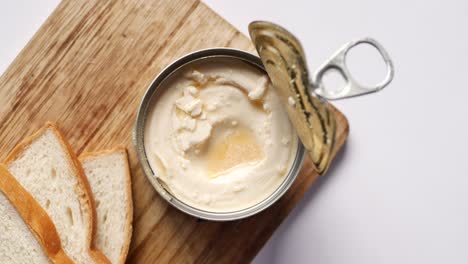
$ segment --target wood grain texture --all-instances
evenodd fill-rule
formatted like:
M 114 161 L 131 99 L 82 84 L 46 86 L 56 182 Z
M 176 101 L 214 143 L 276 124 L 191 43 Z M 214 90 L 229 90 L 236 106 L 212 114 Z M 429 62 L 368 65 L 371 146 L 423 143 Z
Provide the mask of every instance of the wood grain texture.
M 252 259 L 316 179 L 317 175 L 312 169 L 310 161 L 306 160 L 304 167 L 291 189 L 275 205 L 258 215 L 242 220 L 222 223 L 197 220 L 172 208 L 154 191 L 141 170 L 131 140 L 131 136 L 138 106 L 146 89 L 155 76 L 174 59 L 194 50 L 218 46 L 227 46 L 253 51 L 249 40 L 198 0 L 138 0 L 117 0 L 111 1 L 89 0 L 64 0 L 44 24 L 0 79 L 0 134 L 1 160 L 25 136 L 30 134 L 48 120 L 57 122 L 77 153 L 115 147 L 120 143 L 128 147 L 133 179 L 134 211 L 134 231 L 129 256 L 129 263 L 244 263 Z M 338 125 L 337 145 L 342 146 L 348 134 L 348 124 L 345 117 L 336 110 Z

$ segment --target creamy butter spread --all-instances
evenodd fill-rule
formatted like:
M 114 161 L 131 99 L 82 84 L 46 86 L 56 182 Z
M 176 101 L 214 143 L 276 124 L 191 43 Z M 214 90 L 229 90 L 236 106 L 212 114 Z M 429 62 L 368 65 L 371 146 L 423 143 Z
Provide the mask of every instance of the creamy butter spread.
M 183 67 L 162 83 L 161 92 L 153 97 L 145 127 L 145 148 L 150 165 L 158 179 L 175 197 L 187 204 L 196 208 L 215 212 L 226 212 L 244 209 L 259 203 L 273 193 L 283 181 L 288 173 L 297 151 L 298 139 L 278 96 L 264 73 L 250 65 L 237 60 L 218 59 L 209 61 L 193 63 Z

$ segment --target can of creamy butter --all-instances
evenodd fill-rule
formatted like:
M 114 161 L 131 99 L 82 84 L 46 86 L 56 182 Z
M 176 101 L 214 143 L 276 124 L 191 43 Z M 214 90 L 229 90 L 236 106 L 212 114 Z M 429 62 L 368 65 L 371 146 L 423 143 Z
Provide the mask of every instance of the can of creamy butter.
M 303 145 L 300 140 L 292 141 L 297 147 L 294 146 L 291 160 L 286 167 L 279 168 L 284 170 L 284 176 L 278 186 L 265 197 L 257 201 L 245 208 L 241 208 L 234 210 L 206 210 L 210 207 L 199 206 L 195 206 L 184 201 L 175 195 L 176 190 L 172 190 L 161 175 L 157 175 L 162 171 L 158 168 L 154 168 L 155 164 L 153 154 L 149 151 L 148 142 L 145 146 L 145 138 L 148 138 L 148 118 L 151 113 L 153 105 L 161 99 L 161 95 L 167 87 L 164 83 L 175 76 L 181 69 L 196 65 L 202 62 L 208 65 L 212 62 L 226 61 L 241 62 L 255 68 L 267 76 L 267 74 L 260 58 L 252 54 L 241 50 L 226 48 L 212 48 L 194 52 L 184 56 L 169 65 L 158 74 L 148 88 L 139 107 L 133 137 L 134 142 L 140 163 L 146 176 L 154 188 L 165 200 L 178 209 L 190 215 L 204 219 L 218 221 L 225 221 L 241 219 L 258 213 L 264 210 L 270 206 L 282 196 L 291 186 L 301 169 L 306 152 Z M 200 201 L 208 203 L 211 201 L 204 201 L 203 193 L 199 193 L 195 190 L 189 194 L 200 199 Z M 195 108 L 185 109 L 188 113 L 193 113 Z M 166 127 L 157 127 L 159 131 L 170 128 Z M 257 182 L 259 190 L 263 187 L 261 182 Z M 281 145 L 281 142 L 272 142 L 271 145 Z M 204 119 L 198 112 L 196 114 L 199 119 Z M 158 159 L 157 163 L 164 163 L 163 159 Z M 232 121 L 232 126 L 237 125 L 237 121 Z M 186 166 L 183 162 L 179 164 L 182 167 Z M 254 91 L 249 95 L 256 96 Z M 186 144 L 190 143 L 183 142 L 182 147 Z M 236 199 L 234 194 L 231 199 Z M 223 82 L 220 77 L 218 81 Z M 243 188 L 240 185 L 238 189 Z M 249 204 L 247 200 L 245 204 Z M 273 175 L 270 177 L 277 177 Z
M 257 21 L 249 24 L 249 32 L 259 57 L 240 50 L 224 48 L 214 48 L 193 52 L 173 62 L 158 75 L 149 87 L 139 108 L 134 133 L 134 140 L 140 162 L 147 177 L 158 193 L 171 204 L 185 213 L 208 220 L 223 221 L 241 219 L 255 214 L 269 207 L 289 189 L 301 169 L 305 154 L 309 156 L 315 170 L 320 174 L 324 174 L 330 165 L 335 148 L 336 130 L 336 117 L 328 101 L 364 95 L 382 90 L 392 81 L 394 74 L 393 64 L 388 54 L 380 43 L 370 38 L 357 39 L 346 44 L 333 55 L 312 75 L 308 69 L 303 48 L 297 38 L 281 26 L 266 21 Z M 363 85 L 354 79 L 347 67 L 346 56 L 353 47 L 361 44 L 370 45 L 378 50 L 387 67 L 387 74 L 381 82 L 373 86 Z M 332 70 L 338 71 L 347 82 L 340 91 L 331 90 L 322 83 L 323 76 Z

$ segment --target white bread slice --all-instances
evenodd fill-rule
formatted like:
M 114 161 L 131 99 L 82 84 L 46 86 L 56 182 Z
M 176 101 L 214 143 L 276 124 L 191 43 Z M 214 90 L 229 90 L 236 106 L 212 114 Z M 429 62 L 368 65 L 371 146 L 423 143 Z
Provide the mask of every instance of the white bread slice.
M 0 164 L 0 263 L 51 263 L 73 263 L 66 255 L 62 249 L 59 236 L 53 223 L 45 211 L 21 185 L 16 180 L 7 170 L 4 166 Z
M 34 236 L 28 228 L 28 227 L 21 217 L 5 196 L 0 192 L 0 263 L 50 263 L 47 256 Z
M 123 146 L 115 149 L 106 151 L 82 154 L 79 159 L 82 163 L 85 172 L 91 187 L 95 201 L 97 214 L 97 230 L 95 239 L 97 248 L 103 252 L 113 264 L 121 263 L 125 263 L 129 248 L 132 232 L 133 210 L 131 183 L 131 177 L 126 149 Z
M 76 263 L 109 263 L 106 257 L 93 247 L 92 241 L 95 223 L 95 207 L 90 188 L 81 165 L 69 145 L 53 123 L 47 123 L 39 131 L 27 138 L 14 149 L 6 159 L 5 164 L 8 170 L 45 210 L 52 220 L 58 232 L 65 253 Z

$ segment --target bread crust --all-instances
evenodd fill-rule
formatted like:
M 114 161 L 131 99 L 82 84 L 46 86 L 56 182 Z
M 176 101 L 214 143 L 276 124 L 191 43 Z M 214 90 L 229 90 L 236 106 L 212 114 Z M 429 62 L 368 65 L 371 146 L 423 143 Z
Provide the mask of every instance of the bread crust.
M 93 152 L 88 152 L 84 153 L 79 156 L 79 160 L 82 162 L 96 158 L 102 155 L 107 155 L 116 153 L 121 154 L 125 157 L 126 162 L 125 162 L 127 178 L 126 176 L 126 183 L 127 188 L 126 189 L 128 197 L 129 197 L 127 205 L 128 209 L 128 213 L 129 217 L 128 216 L 126 227 L 127 227 L 126 234 L 126 238 L 120 258 L 118 264 L 124 264 L 126 260 L 128 253 L 131 241 L 133 226 L 132 228 L 133 222 L 133 200 L 131 182 L 131 172 L 129 162 L 128 153 L 126 147 L 122 146 L 118 146 L 112 149 Z
M 71 259 L 65 253 L 61 245 L 61 241 L 55 226 L 47 213 L 13 176 L 11 175 L 3 164 L 0 164 L 0 190 L 6 197 L 14 207 L 36 238 L 46 254 L 51 261 L 56 264 L 63 263 L 73 263 Z
M 91 224 L 91 230 L 89 230 L 87 237 L 87 245 L 90 255 L 94 258 L 97 263 L 110 263 L 110 262 L 105 255 L 94 247 L 93 239 L 95 235 L 97 221 L 94 200 L 89 183 L 80 162 L 69 144 L 57 126 L 57 125 L 51 122 L 46 122 L 44 126 L 30 136 L 22 140 L 10 153 L 5 160 L 4 163 L 7 167 L 22 154 L 24 150 L 45 132 L 49 129 L 57 135 L 60 143 L 68 152 L 67 158 L 72 165 L 72 168 L 77 176 L 78 184 L 81 188 L 85 196 L 79 196 L 80 201 L 88 207 L 89 212 L 84 212 Z

